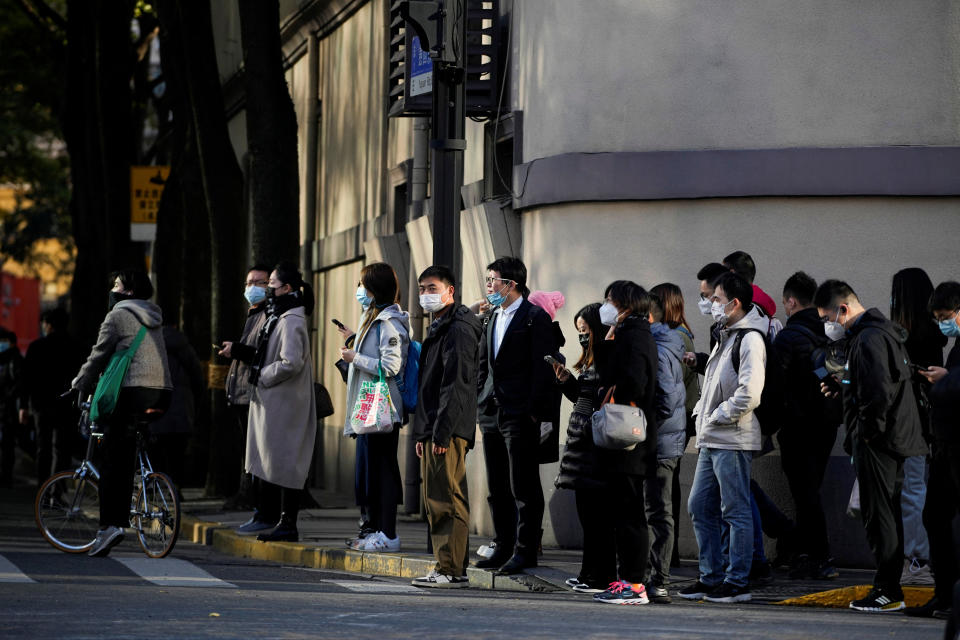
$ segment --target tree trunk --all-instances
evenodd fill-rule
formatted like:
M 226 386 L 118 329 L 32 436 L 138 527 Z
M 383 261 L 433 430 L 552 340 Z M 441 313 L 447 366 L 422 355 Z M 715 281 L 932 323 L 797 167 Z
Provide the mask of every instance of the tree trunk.
M 279 23 L 279 0 L 239 0 L 246 101 L 246 127 L 250 157 L 249 186 L 253 214 L 252 243 L 255 262 L 271 265 L 283 260 L 299 261 L 299 192 L 297 123 L 296 115 L 284 75 Z
M 198 347 L 198 353 L 211 353 L 209 339 L 226 340 L 239 336 L 243 315 L 242 298 L 239 294 L 246 262 L 241 246 L 245 220 L 242 207 L 242 175 L 229 139 L 217 67 L 209 2 L 194 0 L 162 0 L 157 4 L 162 28 L 161 38 L 164 73 L 172 89 L 181 95 L 171 101 L 175 120 L 183 120 L 187 131 L 184 158 L 192 161 L 177 163 L 187 219 L 185 249 L 195 261 L 209 246 L 209 268 L 185 261 L 182 287 L 184 328 L 195 341 L 202 333 L 206 342 Z M 225 444 L 235 437 L 236 426 L 227 406 L 222 386 L 210 385 L 210 452 L 206 486 L 208 494 L 222 495 L 236 488 L 235 459 L 221 455 Z M 209 331 L 204 331 L 198 326 L 188 327 L 187 317 L 202 317 L 199 299 L 190 297 L 186 292 L 206 292 L 206 287 L 199 283 L 207 276 L 209 284 Z M 224 370 L 223 362 L 213 369 L 211 379 Z M 204 222 L 203 227 L 191 227 L 193 222 Z
M 125 266 L 143 266 L 143 255 L 138 255 L 130 239 L 130 195 L 129 178 L 132 144 L 130 134 L 132 129 L 130 80 L 132 58 L 130 32 L 133 3 L 119 3 L 102 0 L 68 0 L 66 101 L 63 115 L 64 133 L 71 162 L 72 195 L 70 205 L 77 256 L 71 292 L 72 322 L 74 333 L 82 342 L 93 342 L 106 309 L 109 272 Z

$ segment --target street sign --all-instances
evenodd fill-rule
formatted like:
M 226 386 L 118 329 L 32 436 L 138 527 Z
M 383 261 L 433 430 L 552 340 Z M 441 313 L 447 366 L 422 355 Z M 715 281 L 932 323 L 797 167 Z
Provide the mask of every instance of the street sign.
M 432 89 L 433 67 L 432 61 L 428 53 L 422 50 L 420 43 L 419 37 L 415 36 L 411 39 L 410 72 L 410 79 L 409 96 L 414 96 L 431 93 Z
M 151 241 L 155 239 L 157 214 L 164 187 L 170 172 L 170 166 L 132 166 L 130 176 L 131 198 L 131 240 L 140 241 Z

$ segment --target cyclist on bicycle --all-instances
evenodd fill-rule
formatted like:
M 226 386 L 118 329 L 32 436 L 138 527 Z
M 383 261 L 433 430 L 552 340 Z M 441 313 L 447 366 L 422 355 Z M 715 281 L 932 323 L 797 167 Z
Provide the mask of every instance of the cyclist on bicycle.
M 117 272 L 113 277 L 113 287 L 109 294 L 109 310 L 100 328 L 97 342 L 71 386 L 85 396 L 93 393 L 100 377 L 115 352 L 129 347 L 142 327 L 146 327 L 147 331 L 126 372 L 114 412 L 107 418 L 101 418 L 99 426 L 104 435 L 101 445 L 102 461 L 99 489 L 100 497 L 100 529 L 88 556 L 104 557 L 123 539 L 125 527 L 129 526 L 130 508 L 136 452 L 135 425 L 138 417 L 151 409 L 165 409 L 169 402 L 172 386 L 162 331 L 162 311 L 157 305 L 149 301 L 154 289 L 147 275 L 141 270 L 130 269 Z

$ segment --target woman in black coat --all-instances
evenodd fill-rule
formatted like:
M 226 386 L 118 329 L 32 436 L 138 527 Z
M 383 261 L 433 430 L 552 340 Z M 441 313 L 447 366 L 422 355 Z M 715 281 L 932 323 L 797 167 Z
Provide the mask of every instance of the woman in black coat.
M 630 451 L 593 448 L 592 463 L 581 477 L 598 488 L 590 494 L 591 499 L 578 504 L 578 513 L 584 526 L 584 566 L 581 572 L 586 584 L 596 588 L 606 582 L 609 588 L 593 597 L 600 602 L 619 604 L 645 604 L 648 600 L 642 581 L 646 572 L 649 544 L 645 513 L 643 484 L 645 476 L 656 468 L 656 428 L 654 404 L 656 387 L 657 352 L 655 342 L 649 330 L 649 299 L 645 290 L 637 284 L 626 281 L 616 281 L 607 288 L 604 303 L 597 311 L 602 323 L 609 328 L 604 340 L 598 340 L 599 335 L 592 335 L 591 344 L 600 386 L 604 391 L 614 387 L 613 398 L 617 404 L 632 404 L 643 409 L 647 424 L 647 439 Z

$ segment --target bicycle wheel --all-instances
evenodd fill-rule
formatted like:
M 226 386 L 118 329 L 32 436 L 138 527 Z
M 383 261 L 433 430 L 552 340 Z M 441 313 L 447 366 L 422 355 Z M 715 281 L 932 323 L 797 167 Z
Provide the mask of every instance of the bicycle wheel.
M 35 518 L 37 525 L 45 539 L 54 547 L 67 553 L 79 553 L 87 551 L 93 544 L 99 527 L 99 511 L 100 504 L 97 482 L 91 478 L 75 476 L 74 471 L 62 471 L 48 478 L 38 491 L 35 501 Z
M 153 472 L 147 475 L 138 495 L 133 516 L 141 548 L 150 558 L 162 558 L 171 552 L 179 535 L 180 519 L 180 506 L 178 497 L 172 481 L 163 473 Z

